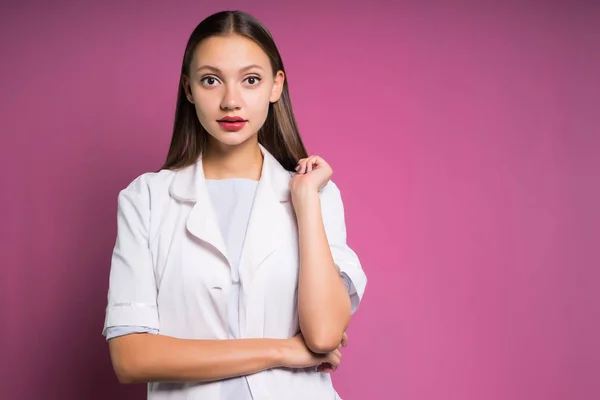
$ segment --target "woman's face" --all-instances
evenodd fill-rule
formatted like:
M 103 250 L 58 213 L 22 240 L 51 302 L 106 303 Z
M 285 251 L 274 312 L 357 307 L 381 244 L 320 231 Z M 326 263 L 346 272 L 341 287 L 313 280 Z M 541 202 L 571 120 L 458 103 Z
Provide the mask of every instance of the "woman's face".
M 237 145 L 255 137 L 268 116 L 269 103 L 277 101 L 281 95 L 285 75 L 281 70 L 274 75 L 267 54 L 253 41 L 238 34 L 224 37 L 218 36 L 205 39 L 197 46 L 190 68 L 190 76 L 183 79 L 187 99 L 194 104 L 199 121 L 212 138 L 225 145 Z M 236 125 L 221 122 L 225 117 L 239 117 L 246 122 Z

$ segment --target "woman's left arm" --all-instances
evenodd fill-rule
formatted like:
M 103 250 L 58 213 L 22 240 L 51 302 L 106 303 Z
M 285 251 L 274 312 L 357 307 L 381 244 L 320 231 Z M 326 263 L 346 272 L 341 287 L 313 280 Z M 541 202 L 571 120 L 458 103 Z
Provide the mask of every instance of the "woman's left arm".
M 318 157 L 310 157 L 299 163 L 299 173 L 292 180 L 290 187 L 298 224 L 300 265 L 298 291 L 298 310 L 300 327 L 307 346 L 316 353 L 324 353 L 332 351 L 338 347 L 349 324 L 351 313 L 356 310 L 340 272 L 348 272 L 353 289 L 361 296 L 367 281 L 355 253 L 347 246 L 343 206 L 340 193 L 336 185 L 330 181 L 331 169 L 325 161 Z

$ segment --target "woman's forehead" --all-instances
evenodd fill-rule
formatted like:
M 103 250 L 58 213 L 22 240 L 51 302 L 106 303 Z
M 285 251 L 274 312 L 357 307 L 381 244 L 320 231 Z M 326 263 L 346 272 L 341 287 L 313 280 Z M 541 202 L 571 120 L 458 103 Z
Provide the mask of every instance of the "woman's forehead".
M 244 69 L 248 70 L 252 66 L 266 70 L 270 70 L 270 62 L 268 56 L 260 46 L 251 39 L 238 35 L 232 35 L 228 36 L 214 36 L 206 39 L 201 42 L 196 49 L 191 67 L 196 70 L 203 67 L 210 67 L 224 73 L 232 72 L 236 73 Z

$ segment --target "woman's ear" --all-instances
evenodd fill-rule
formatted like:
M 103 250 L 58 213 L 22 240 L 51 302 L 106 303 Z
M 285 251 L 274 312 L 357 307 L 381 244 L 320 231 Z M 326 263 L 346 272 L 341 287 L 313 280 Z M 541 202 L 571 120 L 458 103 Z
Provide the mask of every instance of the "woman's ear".
M 275 76 L 274 79 L 274 84 L 270 95 L 269 102 L 274 103 L 280 99 L 282 93 L 285 80 L 285 74 L 283 71 L 279 70 Z
M 194 104 L 193 97 L 191 92 L 190 81 L 188 77 L 184 75 L 183 74 L 181 81 L 182 86 L 186 97 L 190 103 Z

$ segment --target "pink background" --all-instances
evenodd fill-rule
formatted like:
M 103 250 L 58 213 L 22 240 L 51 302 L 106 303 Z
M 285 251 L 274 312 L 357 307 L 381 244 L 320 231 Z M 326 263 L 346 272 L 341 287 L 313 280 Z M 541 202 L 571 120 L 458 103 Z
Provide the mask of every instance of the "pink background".
M 310 153 L 322 155 L 332 164 L 346 204 L 349 241 L 361 257 L 369 279 L 366 295 L 349 331 L 350 344 L 334 380 L 344 400 L 377 399 L 430 400 L 583 400 L 600 398 L 600 289 L 599 258 L 600 84 L 600 7 L 597 2 L 504 2 L 416 3 L 375 1 L 363 2 L 255 2 L 229 1 L 226 7 L 246 9 L 268 24 L 285 60 L 296 114 Z M 2 349 L 0 398 L 12 400 L 113 399 L 145 399 L 145 386 L 119 386 L 112 371 L 102 330 L 111 250 L 115 239 L 117 193 L 136 176 L 161 166 L 170 138 L 179 68 L 187 36 L 202 18 L 220 9 L 211 2 L 42 2 L 24 1 L 17 5 L 0 5 L 1 80 L 1 223 L 0 332 Z

